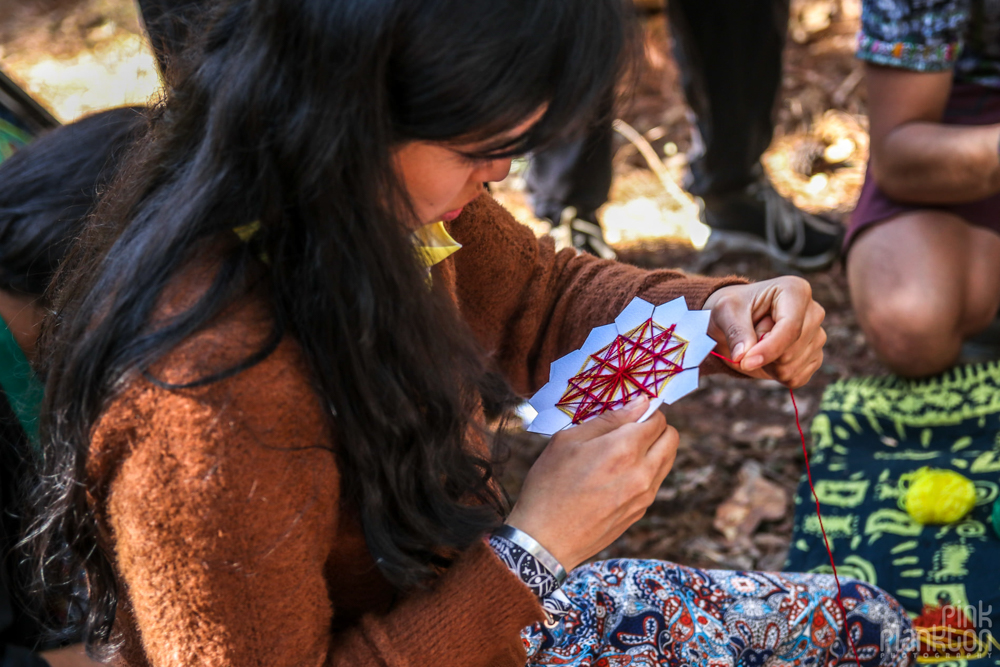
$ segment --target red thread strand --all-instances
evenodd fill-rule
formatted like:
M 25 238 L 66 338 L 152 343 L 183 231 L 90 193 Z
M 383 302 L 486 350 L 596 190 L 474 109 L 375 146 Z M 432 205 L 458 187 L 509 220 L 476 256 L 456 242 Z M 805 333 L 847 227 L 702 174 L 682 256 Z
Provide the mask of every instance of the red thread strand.
M 823 523 L 820 502 L 812 480 L 811 471 L 805 436 L 801 424 L 799 411 L 793 390 L 788 389 L 793 407 L 797 429 L 800 436 L 802 451 L 804 456 L 807 479 L 816 507 L 816 512 L 824 542 L 825 547 L 828 554 L 837 589 L 836 600 L 844 621 L 844 629 L 858 667 L 862 667 L 854 640 L 847 622 L 847 614 L 843 604 L 841 586 L 836 568 L 835 561 Z M 711 354 L 738 367 L 738 363 L 712 350 Z

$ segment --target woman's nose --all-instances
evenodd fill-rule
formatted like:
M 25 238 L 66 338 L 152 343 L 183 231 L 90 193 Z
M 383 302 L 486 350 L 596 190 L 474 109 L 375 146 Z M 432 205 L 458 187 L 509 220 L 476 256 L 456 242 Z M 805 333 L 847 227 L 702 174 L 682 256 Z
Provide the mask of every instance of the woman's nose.
M 511 158 L 492 160 L 482 167 L 481 173 L 477 176 L 477 180 L 481 182 L 496 182 L 504 180 L 508 175 L 510 171 L 512 163 Z

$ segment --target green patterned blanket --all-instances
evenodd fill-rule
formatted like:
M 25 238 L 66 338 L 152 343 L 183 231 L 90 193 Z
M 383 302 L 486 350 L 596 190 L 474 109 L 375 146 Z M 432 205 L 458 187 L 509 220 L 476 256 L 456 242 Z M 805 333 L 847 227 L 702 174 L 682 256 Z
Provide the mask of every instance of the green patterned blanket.
M 962 367 L 930 381 L 914 382 L 894 378 L 856 379 L 838 382 L 827 389 L 819 413 L 812 423 L 812 473 L 839 574 L 874 583 L 892 594 L 915 615 L 925 606 L 961 605 L 975 626 L 1000 636 L 1000 595 L 1000 542 L 989 518 L 1000 487 L 1000 365 L 993 363 Z M 901 507 L 900 477 L 924 466 L 958 471 L 976 483 L 977 507 L 959 524 L 944 526 L 920 526 Z M 786 570 L 830 573 L 829 558 L 824 548 L 810 491 L 804 477 L 797 493 L 795 526 Z M 955 660 L 952 665 L 1000 665 L 1000 653 L 975 661 Z

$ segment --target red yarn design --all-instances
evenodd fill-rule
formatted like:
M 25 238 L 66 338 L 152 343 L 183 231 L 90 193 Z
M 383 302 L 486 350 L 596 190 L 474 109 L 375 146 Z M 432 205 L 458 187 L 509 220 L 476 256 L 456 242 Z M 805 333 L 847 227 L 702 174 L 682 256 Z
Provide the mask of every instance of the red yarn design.
M 665 329 L 650 319 L 624 335 L 619 334 L 613 342 L 590 356 L 582 371 L 568 381 L 568 387 L 556 406 L 572 417 L 572 423 L 576 424 L 625 404 L 644 394 L 651 398 L 658 396 L 667 382 L 681 371 L 688 342 L 675 334 L 675 324 Z

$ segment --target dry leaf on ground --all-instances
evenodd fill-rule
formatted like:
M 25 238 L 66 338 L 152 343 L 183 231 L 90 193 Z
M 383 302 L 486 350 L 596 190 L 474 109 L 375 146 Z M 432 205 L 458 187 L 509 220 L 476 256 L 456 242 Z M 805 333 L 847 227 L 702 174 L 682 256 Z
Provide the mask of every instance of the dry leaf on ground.
M 719 506 L 717 510 L 714 525 L 730 543 L 748 540 L 763 520 L 777 520 L 783 518 L 787 512 L 788 494 L 783 488 L 763 477 L 760 463 L 751 460 L 744 462 L 739 475 L 739 485 L 730 498 Z

